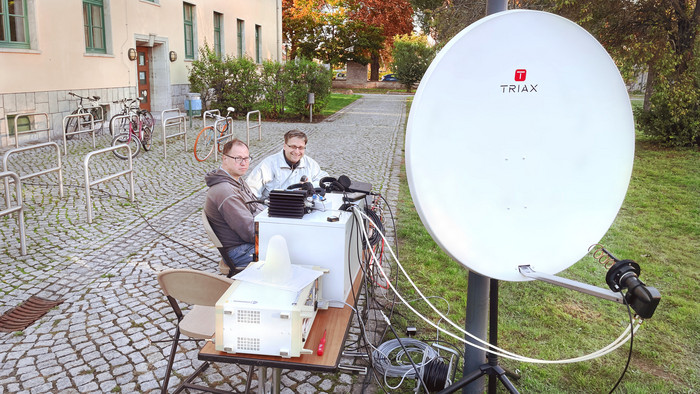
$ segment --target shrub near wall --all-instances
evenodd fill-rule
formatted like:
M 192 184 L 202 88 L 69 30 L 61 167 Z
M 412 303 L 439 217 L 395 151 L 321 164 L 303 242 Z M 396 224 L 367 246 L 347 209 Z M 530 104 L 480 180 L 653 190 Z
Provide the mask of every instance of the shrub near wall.
M 277 62 L 267 61 L 260 68 L 250 58 L 219 58 L 206 45 L 200 49 L 200 60 L 195 60 L 190 68 L 189 78 L 191 91 L 200 93 L 204 102 L 211 101 L 210 107 L 220 109 L 223 113 L 228 106 L 233 106 L 238 114 L 246 114 L 249 110 L 259 109 L 265 117 L 278 118 L 287 115 L 306 117 L 309 111 L 307 103 L 308 93 L 315 93 L 314 113 L 319 114 L 326 106 L 330 97 L 331 81 L 331 71 L 309 60 L 299 59 L 282 64 Z
M 303 118 L 309 112 L 307 104 L 308 93 L 314 93 L 315 97 L 315 102 L 313 108 L 313 113 L 320 113 L 327 104 L 330 97 L 331 81 L 332 72 L 324 67 L 306 59 L 295 59 L 295 61 L 288 62 L 285 66 L 286 73 L 290 79 L 291 83 L 291 87 L 286 98 L 287 108 L 292 115 L 299 115 Z
M 256 63 L 246 56 L 242 58 L 227 58 L 224 64 L 227 76 L 227 84 L 221 99 L 221 103 L 223 107 L 234 107 L 237 114 L 245 114 L 254 109 L 262 93 L 262 86 Z
M 258 109 L 267 117 L 278 118 L 284 115 L 285 111 L 286 96 L 291 87 L 291 82 L 287 75 L 284 67 L 281 63 L 273 61 L 264 61 L 261 75 L 262 99 L 258 104 Z

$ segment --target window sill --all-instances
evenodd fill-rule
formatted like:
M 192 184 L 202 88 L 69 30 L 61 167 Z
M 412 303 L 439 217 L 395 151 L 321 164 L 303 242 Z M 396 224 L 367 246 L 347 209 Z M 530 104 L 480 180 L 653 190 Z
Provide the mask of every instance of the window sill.
M 86 52 L 85 54 L 84 52 L 84 56 L 89 57 L 96 57 L 109 58 L 113 58 L 116 57 L 112 54 L 104 53 L 106 54 L 100 53 L 90 53 Z
M 0 46 L 0 52 L 11 53 L 33 54 L 40 54 L 43 53 L 39 50 L 30 49 L 22 48 L 18 48 L 4 47 Z

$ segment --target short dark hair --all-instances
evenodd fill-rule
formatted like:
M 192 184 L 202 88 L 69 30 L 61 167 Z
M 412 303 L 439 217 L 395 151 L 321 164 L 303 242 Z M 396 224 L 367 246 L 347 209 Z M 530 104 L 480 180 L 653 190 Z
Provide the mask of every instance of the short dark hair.
M 243 146 L 249 149 L 248 145 L 244 142 L 239 139 L 235 138 L 234 139 L 227 142 L 225 144 L 222 149 L 222 152 L 228 154 L 233 147 L 233 146 L 238 145 Z
M 306 134 L 302 131 L 297 129 L 293 129 L 285 133 L 284 138 L 285 143 L 286 143 L 292 138 L 299 138 L 303 139 L 305 144 L 309 141 Z

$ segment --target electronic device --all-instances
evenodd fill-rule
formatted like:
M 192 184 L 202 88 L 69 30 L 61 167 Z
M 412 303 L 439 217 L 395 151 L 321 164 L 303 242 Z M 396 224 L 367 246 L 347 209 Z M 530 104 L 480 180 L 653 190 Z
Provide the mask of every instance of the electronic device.
M 216 350 L 231 353 L 245 353 L 276 356 L 287 358 L 313 353 L 313 344 L 309 344 L 310 349 L 305 348 L 307 337 L 316 316 L 318 305 L 318 298 L 321 293 L 318 279 L 298 292 L 242 281 L 235 281 L 216 304 L 216 325 L 215 338 Z
M 217 350 L 232 353 L 246 353 L 277 356 L 288 358 L 313 353 L 312 349 L 305 349 L 305 343 L 315 318 L 322 292 L 319 276 L 328 271 L 318 267 L 292 266 L 285 238 L 279 235 L 271 238 L 268 244 L 268 260 L 251 263 L 245 270 L 234 276 L 234 282 L 220 298 L 216 304 L 215 346 Z
M 255 216 L 256 230 L 256 243 L 259 261 L 267 258 L 267 246 L 272 236 L 281 235 L 286 241 L 291 263 L 322 267 L 330 271 L 321 278 L 324 302 L 330 302 L 329 306 L 342 308 L 351 290 L 353 282 L 359 271 L 362 252 L 361 233 L 358 225 L 353 218 L 352 212 L 337 210 L 344 204 L 349 204 L 344 199 L 344 193 L 325 193 L 327 207 L 325 211 L 315 210 L 299 218 L 272 217 L 267 209 Z M 365 200 L 361 199 L 350 203 L 364 209 Z

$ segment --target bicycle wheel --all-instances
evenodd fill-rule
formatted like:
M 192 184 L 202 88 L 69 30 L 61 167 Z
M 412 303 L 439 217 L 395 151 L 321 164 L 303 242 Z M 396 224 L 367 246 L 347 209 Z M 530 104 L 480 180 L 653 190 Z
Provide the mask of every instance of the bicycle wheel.
M 141 141 L 142 146 L 145 151 L 149 151 L 151 149 L 152 145 L 152 131 L 151 127 L 147 126 L 144 124 L 142 127 L 143 137 Z
M 231 138 L 226 138 L 228 139 L 220 140 L 217 144 L 217 148 L 219 153 L 221 153 L 225 144 Z M 219 137 L 221 137 L 225 135 L 228 129 L 228 123 L 224 123 L 223 126 L 220 126 L 219 133 Z
M 110 146 L 114 146 L 122 144 L 128 144 L 131 149 L 131 155 L 132 159 L 136 157 L 139 153 L 141 148 L 141 143 L 138 138 L 128 133 L 121 133 L 114 137 Z M 129 157 L 124 149 L 118 149 L 113 151 L 114 155 L 118 158 L 125 160 Z
M 124 112 L 119 114 L 115 115 L 111 118 L 109 125 L 110 135 L 116 135 L 130 131 L 129 130 L 129 120 L 126 118 L 117 119 L 116 121 L 112 121 L 115 117 L 124 115 Z
M 201 162 L 205 160 L 210 156 L 213 151 L 215 142 L 215 134 L 213 126 L 209 126 L 202 129 L 198 135 L 195 141 L 194 146 L 194 153 L 195 159 Z
M 94 125 L 96 129 L 96 131 L 101 132 L 103 128 L 104 124 L 104 114 L 102 109 L 98 108 L 92 108 L 88 111 L 93 115 L 94 123 Z M 89 119 L 88 117 L 88 122 L 89 124 Z M 88 124 L 88 128 L 90 125 Z
M 151 130 L 154 130 L 154 126 L 155 122 L 154 118 L 150 111 L 146 110 L 141 110 L 139 114 L 139 116 L 144 126 L 148 126 Z
M 75 135 L 69 134 L 79 130 L 80 119 L 82 119 L 82 116 L 81 118 L 75 117 L 71 117 L 68 121 L 64 130 L 64 133 L 66 133 L 66 138 L 67 140 L 71 140 Z M 74 110 L 71 114 L 71 115 L 75 115 L 79 113 L 82 113 L 82 109 L 78 109 Z

